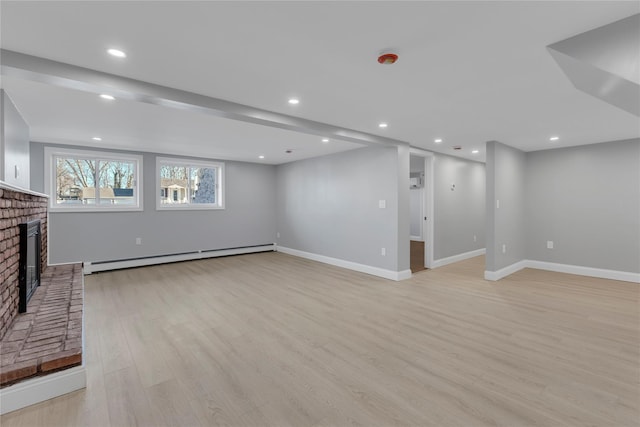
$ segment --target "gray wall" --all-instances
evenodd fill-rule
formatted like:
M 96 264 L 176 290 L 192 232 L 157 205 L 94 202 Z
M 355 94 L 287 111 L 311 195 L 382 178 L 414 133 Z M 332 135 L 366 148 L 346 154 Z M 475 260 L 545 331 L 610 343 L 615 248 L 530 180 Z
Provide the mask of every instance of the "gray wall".
M 434 259 L 436 260 L 484 248 L 485 244 L 485 165 L 480 163 L 441 154 L 435 154 L 434 167 Z M 451 190 L 452 184 L 455 184 L 455 191 Z M 477 240 L 474 243 L 474 234 Z
M 409 156 L 407 147 L 406 154 L 393 147 L 367 147 L 333 155 L 279 165 L 277 171 L 278 222 L 277 229 L 281 235 L 277 242 L 280 246 L 393 271 L 400 271 L 408 268 L 409 234 L 408 215 Z M 403 224 L 399 225 L 398 209 L 399 197 L 406 198 Z M 398 257 L 399 228 L 405 229 L 402 245 L 407 246 L 406 251 L 401 247 L 400 256 L 406 258 L 399 262 Z M 386 200 L 386 209 L 379 209 L 379 200 Z M 406 165 L 401 169 L 397 163 L 406 157 Z M 399 173 L 405 174 L 403 182 L 399 184 Z M 386 248 L 387 256 L 381 256 L 382 247 Z M 399 185 L 403 185 L 405 195 L 400 194 Z
M 487 234 L 486 255 L 486 271 L 496 271 L 522 260 L 526 259 L 525 228 L 525 172 L 526 166 L 525 153 L 521 151 L 495 141 L 489 141 L 486 146 L 486 162 L 487 188 L 486 197 L 487 215 L 486 230 Z M 503 253 L 503 245 L 506 245 L 506 253 Z M 499 209 L 496 205 L 499 200 Z
M 29 130 L 28 126 L 5 91 L 0 89 L 0 103 L 2 114 L 0 118 L 0 136 L 1 140 L 0 145 L 0 160 L 3 160 L 0 172 L 0 180 L 3 180 L 9 184 L 27 189 L 30 189 Z M 16 167 L 20 170 L 16 178 Z
M 533 260 L 640 273 L 640 139 L 631 140 L 527 153 L 526 174 L 526 218 L 527 258 Z M 554 241 L 554 249 L 546 249 L 547 240 Z
M 51 264 L 78 261 L 104 261 L 170 254 L 199 250 L 219 249 L 275 243 L 276 205 L 275 181 L 276 175 L 275 166 L 225 161 L 225 210 L 187 211 L 156 211 L 155 195 L 156 191 L 156 154 L 144 153 L 134 153 L 143 155 L 143 192 L 144 212 L 82 213 L 50 213 L 49 234 Z M 31 143 L 34 189 L 43 191 L 44 144 Z M 135 237 L 142 237 L 143 245 L 135 245 Z

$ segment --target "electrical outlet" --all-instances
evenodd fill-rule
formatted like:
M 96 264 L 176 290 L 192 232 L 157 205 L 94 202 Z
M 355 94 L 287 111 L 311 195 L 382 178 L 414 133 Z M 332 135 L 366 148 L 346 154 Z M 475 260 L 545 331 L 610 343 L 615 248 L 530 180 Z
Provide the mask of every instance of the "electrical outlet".
M 507 250 L 506 244 L 503 244 L 502 247 L 502 253 L 505 254 L 506 254 L 506 250 Z
M 278 231 L 276 234 L 277 239 L 278 238 L 280 238 L 280 234 Z
M 547 249 L 553 249 L 554 247 L 554 242 L 552 241 L 547 241 Z
M 496 201 L 496 209 L 499 209 L 500 207 L 500 202 L 498 198 Z
M 381 248 L 381 256 L 386 256 L 386 248 L 382 247 L 384 248 Z
M 473 237 L 473 241 L 476 242 L 477 242 L 477 235 L 474 235 Z
M 138 245 L 142 245 L 142 239 L 141 237 L 137 237 L 135 240 L 135 244 Z

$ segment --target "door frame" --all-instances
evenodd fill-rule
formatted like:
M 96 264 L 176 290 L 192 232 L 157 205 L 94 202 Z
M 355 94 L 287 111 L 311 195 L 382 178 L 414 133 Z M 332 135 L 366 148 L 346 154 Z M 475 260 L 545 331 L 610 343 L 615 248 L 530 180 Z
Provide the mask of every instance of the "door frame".
M 431 269 L 434 262 L 434 162 L 435 158 L 433 152 L 428 151 L 412 147 L 410 149 L 410 155 L 413 155 L 424 158 L 424 165 L 425 181 L 422 189 L 423 211 L 423 223 L 422 231 L 425 244 L 425 256 L 424 263 L 425 267 Z

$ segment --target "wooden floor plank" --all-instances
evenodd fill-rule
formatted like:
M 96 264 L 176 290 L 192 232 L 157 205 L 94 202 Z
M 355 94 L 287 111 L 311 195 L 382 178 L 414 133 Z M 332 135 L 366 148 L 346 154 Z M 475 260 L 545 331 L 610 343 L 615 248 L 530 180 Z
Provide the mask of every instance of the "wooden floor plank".
M 63 425 L 144 426 L 185 425 L 222 426 L 509 426 L 637 426 L 640 415 L 640 324 L 638 284 L 526 269 L 497 282 L 483 281 L 484 257 L 480 257 L 416 274 L 410 280 L 394 282 L 282 254 L 262 253 L 101 273 L 85 277 L 85 359 L 89 379 L 87 389 L 1 416 L 2 427 Z

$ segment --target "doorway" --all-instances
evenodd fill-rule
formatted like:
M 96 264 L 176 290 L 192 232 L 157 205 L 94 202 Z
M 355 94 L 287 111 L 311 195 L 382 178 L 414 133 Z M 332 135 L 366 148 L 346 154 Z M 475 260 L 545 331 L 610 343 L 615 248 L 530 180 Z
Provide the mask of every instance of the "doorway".
M 410 190 L 409 205 L 410 225 L 410 270 L 414 273 L 431 268 L 433 260 L 433 159 L 433 153 L 412 149 L 410 155 L 410 174 L 409 178 Z
M 425 250 L 424 241 L 418 241 L 412 239 L 410 242 L 410 269 L 412 273 L 415 273 L 424 270 L 426 270 L 426 266 L 424 264 L 424 252 Z

